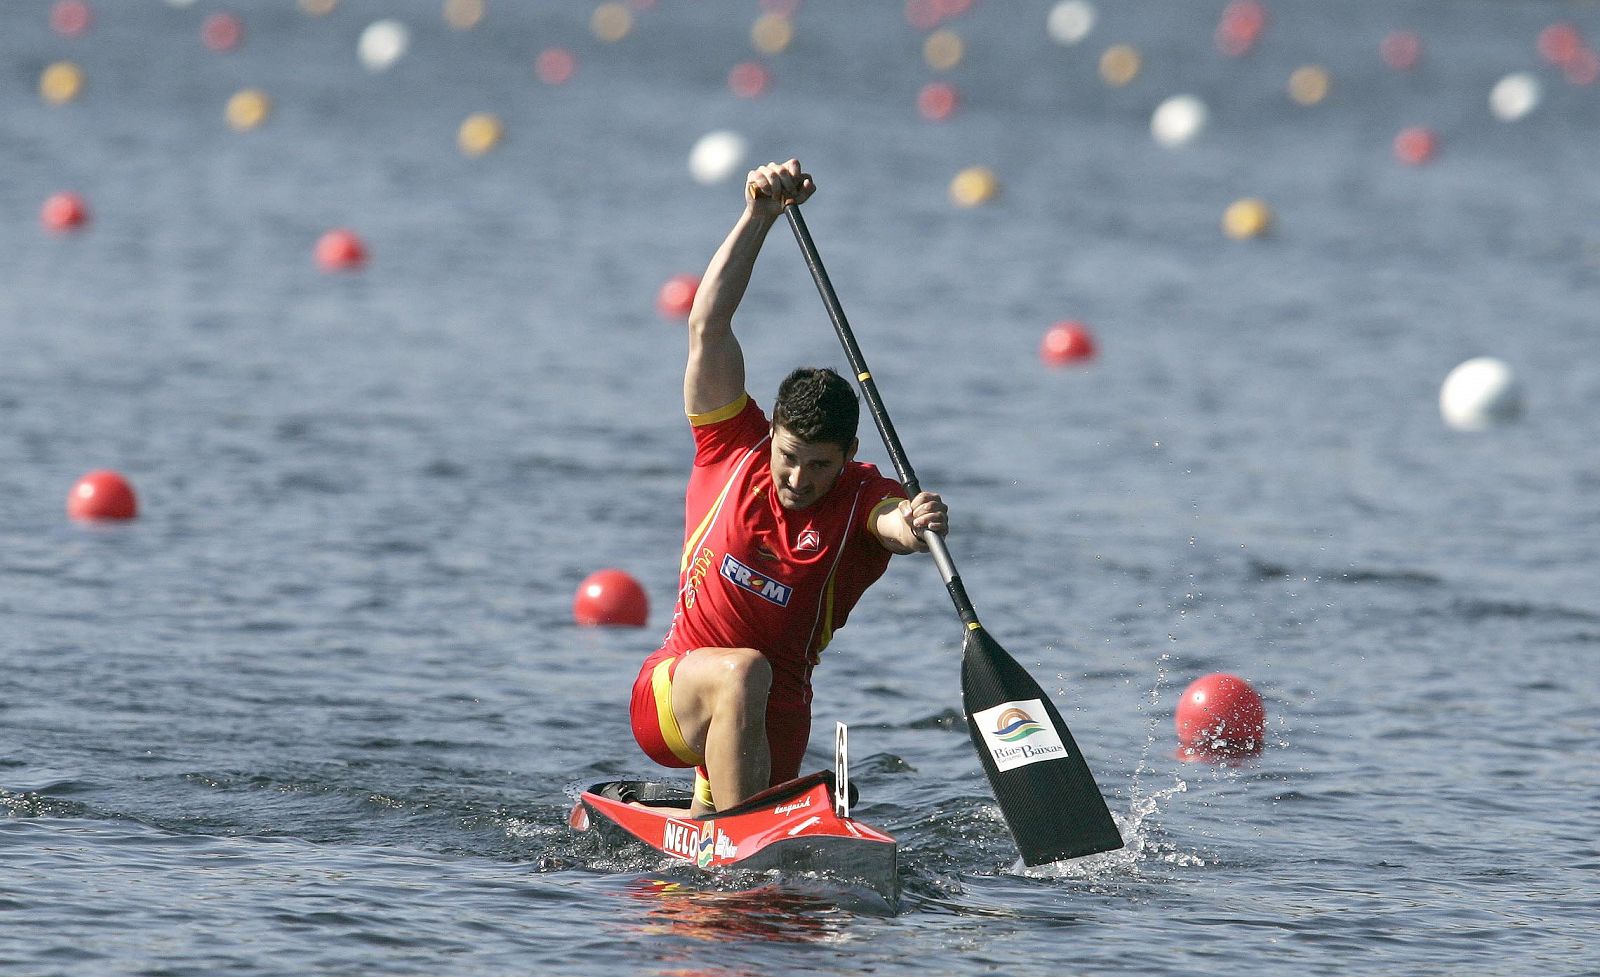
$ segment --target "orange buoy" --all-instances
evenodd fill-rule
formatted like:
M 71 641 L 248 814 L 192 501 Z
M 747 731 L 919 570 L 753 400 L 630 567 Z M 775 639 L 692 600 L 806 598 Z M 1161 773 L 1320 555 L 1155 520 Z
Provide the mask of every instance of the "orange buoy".
M 80 229 L 88 222 L 89 215 L 86 203 L 79 194 L 72 192 L 60 192 L 48 197 L 41 210 L 40 219 L 45 229 L 53 233 L 67 233 Z
M 1428 127 L 1414 126 L 1402 130 L 1395 138 L 1393 145 L 1394 154 L 1402 162 L 1413 166 L 1422 165 L 1431 161 L 1438 151 L 1438 136 Z
M 1095 357 L 1096 347 L 1092 335 L 1080 321 L 1063 321 L 1055 324 L 1046 332 L 1041 342 L 1039 353 L 1041 360 L 1050 366 L 1059 366 L 1086 361 Z
M 700 281 L 697 276 L 682 274 L 674 276 L 662 285 L 657 295 L 656 304 L 657 311 L 665 318 L 682 319 L 687 317 L 693 305 Z
M 573 611 L 575 621 L 582 626 L 620 626 L 643 627 L 648 621 L 648 598 L 642 586 L 626 572 L 615 569 L 603 569 L 593 573 L 581 583 L 574 598 Z
M 325 271 L 331 272 L 356 270 L 364 266 L 367 260 L 367 249 L 360 237 L 348 229 L 340 228 L 328 231 L 318 240 L 315 250 L 315 262 Z
M 1175 727 L 1182 748 L 1180 755 L 1185 760 L 1247 756 L 1258 754 L 1264 746 L 1265 726 L 1265 709 L 1261 697 L 1247 681 L 1231 674 L 1212 673 L 1195 680 L 1184 691 L 1175 710 Z
M 137 513 L 136 498 L 127 480 L 117 472 L 109 470 L 97 470 L 84 475 L 75 485 L 68 496 L 67 509 L 69 517 L 78 520 L 125 520 L 134 518 Z

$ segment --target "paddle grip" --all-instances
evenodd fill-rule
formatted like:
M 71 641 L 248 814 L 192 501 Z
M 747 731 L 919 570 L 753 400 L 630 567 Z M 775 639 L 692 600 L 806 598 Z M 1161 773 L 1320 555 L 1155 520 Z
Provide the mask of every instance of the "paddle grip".
M 899 479 L 910 496 L 914 497 L 922 490 L 899 439 L 818 253 L 798 205 L 791 203 L 784 210 L 844 350 Z M 978 619 L 943 539 L 936 533 L 924 531 L 920 537 L 927 545 L 961 619 L 970 627 L 978 627 Z

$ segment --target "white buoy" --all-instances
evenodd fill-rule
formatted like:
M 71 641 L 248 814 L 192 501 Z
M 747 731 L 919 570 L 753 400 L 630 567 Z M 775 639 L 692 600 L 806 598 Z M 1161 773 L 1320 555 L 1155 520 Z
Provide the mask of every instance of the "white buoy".
M 1096 11 L 1093 5 L 1085 0 L 1061 0 L 1051 8 L 1047 18 L 1047 33 L 1057 43 L 1066 46 L 1074 45 L 1082 41 L 1093 28 L 1096 18 Z
M 1505 76 L 1490 90 L 1489 103 L 1492 112 L 1499 120 L 1509 122 L 1523 118 L 1539 104 L 1542 92 L 1540 82 L 1534 75 L 1524 72 L 1516 72 Z
M 371 23 L 363 30 L 358 43 L 358 56 L 364 67 L 371 72 L 379 72 L 387 69 L 406 53 L 409 46 L 409 31 L 404 23 L 389 18 Z
M 1165 147 L 1178 147 L 1191 141 L 1206 125 L 1208 118 L 1207 106 L 1198 98 L 1191 95 L 1177 95 L 1164 100 L 1151 117 L 1151 132 L 1156 142 Z
M 713 184 L 726 180 L 742 167 L 747 153 L 747 141 L 739 134 L 725 130 L 718 130 L 706 134 L 697 141 L 691 151 L 688 164 L 692 177 L 701 184 Z
M 1521 388 L 1509 366 L 1501 360 L 1491 357 L 1478 357 L 1462 363 L 1451 371 L 1442 385 L 1440 393 L 1440 411 L 1446 423 L 1457 430 L 1469 431 L 1482 430 L 1520 417 L 1524 406 Z

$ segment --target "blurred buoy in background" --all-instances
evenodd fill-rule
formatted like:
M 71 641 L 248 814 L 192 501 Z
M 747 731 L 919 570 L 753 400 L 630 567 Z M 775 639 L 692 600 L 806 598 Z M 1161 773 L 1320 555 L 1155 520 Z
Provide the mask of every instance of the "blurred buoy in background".
M 1461 363 L 1448 374 L 1440 389 L 1440 408 L 1442 417 L 1450 427 L 1465 431 L 1481 430 L 1519 418 L 1525 409 L 1521 387 L 1510 367 L 1503 361 L 1493 357 L 1478 357 Z
M 1047 16 L 1046 27 L 1047 33 L 1052 40 L 1063 46 L 1075 45 L 1085 39 L 1094 27 L 1097 12 L 1089 0 L 1060 0 L 1051 9 Z
M 477 26 L 484 16 L 485 10 L 484 0 L 445 0 L 443 10 L 443 18 L 450 27 L 456 30 L 470 30 Z
M 1566 65 L 1586 46 L 1583 36 L 1576 26 L 1567 22 L 1559 22 L 1545 27 L 1538 36 L 1537 47 L 1541 57 L 1551 66 L 1560 68 Z
M 1260 753 L 1265 744 L 1265 708 L 1261 697 L 1247 681 L 1237 676 L 1223 673 L 1213 673 L 1195 680 L 1184 691 L 1175 710 L 1175 727 L 1182 749 L 1179 756 L 1186 760 L 1211 759 L 1248 756 Z
M 729 72 L 728 81 L 729 90 L 738 97 L 750 99 L 759 97 L 764 94 L 770 81 L 770 73 L 766 67 L 757 62 L 744 62 L 734 66 Z
M 1237 240 L 1255 239 L 1264 236 L 1271 230 L 1273 223 L 1273 213 L 1269 205 L 1257 198 L 1244 198 L 1233 203 L 1225 210 L 1222 221 L 1223 232 L 1230 238 Z
M 793 26 L 791 20 L 785 15 L 769 12 L 762 15 L 753 24 L 751 30 L 751 43 L 758 51 L 769 56 L 780 54 L 789 47 L 793 38 Z
M 573 613 L 576 623 L 583 626 L 618 626 L 643 627 L 648 621 L 648 598 L 642 586 L 630 575 L 618 569 L 603 569 L 593 573 L 583 580 L 578 589 L 573 602 Z
M 67 511 L 70 518 L 80 520 L 127 520 L 137 517 L 137 502 L 132 487 L 120 473 L 110 470 L 97 470 L 82 476 L 70 491 L 67 503 Z
M 206 47 L 215 52 L 228 52 L 237 48 L 242 41 L 244 32 L 243 23 L 237 16 L 223 11 L 206 16 L 201 28 L 201 39 Z
M 1306 65 L 1295 70 L 1290 76 L 1288 83 L 1288 91 L 1291 98 L 1300 105 L 1309 106 L 1318 104 L 1326 98 L 1331 85 L 1329 73 L 1320 65 Z
M 1408 71 L 1414 69 L 1420 60 L 1422 49 L 1421 38 L 1415 33 L 1408 30 L 1395 30 L 1386 35 L 1380 44 L 1380 55 L 1385 64 L 1396 71 Z
M 961 63 L 965 52 L 965 45 L 960 35 L 953 30 L 943 29 L 934 32 L 924 41 L 923 52 L 924 60 L 934 71 L 946 71 L 952 69 Z
M 314 252 L 317 265 L 324 271 L 333 272 L 358 270 L 366 264 L 368 256 L 366 247 L 361 238 L 349 229 L 338 228 L 327 231 L 319 238 Z
M 573 76 L 576 66 L 575 56 L 565 48 L 553 47 L 542 50 L 535 60 L 535 75 L 545 84 L 555 86 L 564 84 Z
M 924 86 L 920 91 L 918 97 L 918 111 L 922 117 L 931 121 L 943 121 L 949 118 L 959 106 L 959 94 L 953 85 L 941 82 L 933 82 Z
M 270 97 L 258 89 L 244 89 L 231 96 L 226 106 L 225 117 L 230 127 L 240 132 L 252 130 L 263 124 L 270 115 L 272 104 Z
M 1122 87 L 1132 82 L 1138 75 L 1142 67 L 1142 58 L 1138 50 L 1130 45 L 1119 44 L 1106 49 L 1099 62 L 1099 72 L 1104 84 L 1113 87 Z
M 934 30 L 944 17 L 939 0 L 905 0 L 903 11 L 905 19 L 910 26 L 919 30 Z
M 72 192 L 59 192 L 47 198 L 41 209 L 40 220 L 43 227 L 53 233 L 68 233 L 82 228 L 89 220 L 88 208 L 84 200 L 79 194 Z
M 1542 88 L 1536 76 L 1526 72 L 1515 72 L 1500 79 L 1491 90 L 1489 98 L 1490 109 L 1497 119 L 1508 122 L 1519 120 L 1537 108 L 1542 96 Z
M 71 62 L 62 61 L 51 64 L 41 73 L 39 85 L 40 94 L 44 101 L 53 105 L 60 105 L 74 100 L 83 92 L 84 76 L 80 67 Z
M 73 38 L 81 36 L 89 30 L 93 22 L 93 14 L 89 5 L 83 0 L 58 0 L 50 10 L 50 24 L 53 31 L 64 37 Z
M 662 285 L 657 294 L 656 309 L 663 317 L 674 319 L 685 319 L 691 310 L 700 282 L 699 277 L 687 274 L 680 274 L 672 277 Z
M 1068 320 L 1055 323 L 1043 336 L 1039 350 L 1040 359 L 1048 365 L 1057 367 L 1075 363 L 1082 363 L 1096 356 L 1097 348 L 1092 335 L 1082 322 Z
M 949 189 L 950 199 L 960 207 L 975 207 L 992 201 L 999 193 L 999 182 L 994 172 L 986 167 L 974 166 L 962 170 L 953 179 Z
M 1150 126 L 1152 135 L 1157 143 L 1168 148 L 1174 148 L 1188 143 L 1204 128 L 1208 120 L 1208 109 L 1204 102 L 1195 96 L 1184 94 L 1170 97 L 1161 103 L 1152 115 Z
M 1267 13 L 1265 7 L 1255 0 L 1231 0 L 1224 9 L 1214 35 L 1214 40 L 1218 51 L 1230 57 L 1242 57 L 1250 53 L 1259 41 L 1267 22 Z
M 746 140 L 738 134 L 727 130 L 715 130 L 701 137 L 692 148 L 689 158 L 689 169 L 692 177 L 699 183 L 708 185 L 724 181 L 742 167 L 747 151 Z
M 1428 127 L 1415 126 L 1404 129 L 1396 136 L 1393 145 L 1394 156 L 1402 162 L 1414 166 L 1425 164 L 1433 160 L 1438 151 L 1438 136 Z
M 409 28 L 402 22 L 390 18 L 371 22 L 362 32 L 358 40 L 357 51 L 360 62 L 369 72 L 380 72 L 392 67 L 407 51 L 410 41 Z
M 633 25 L 633 16 L 628 7 L 620 2 L 609 2 L 600 4 L 593 12 L 590 22 L 591 31 L 596 38 L 606 43 L 612 43 L 622 40 L 631 32 Z
M 298 6 L 306 15 L 319 17 L 328 15 L 336 8 L 338 0 L 298 0 Z
M 481 156 L 491 151 L 501 142 L 504 132 L 501 120 L 493 113 L 481 112 L 470 115 L 461 123 L 457 135 L 458 147 L 463 154 L 473 157 Z
M 1579 86 L 1590 86 L 1600 79 L 1600 54 L 1586 45 L 1561 68 L 1568 83 Z

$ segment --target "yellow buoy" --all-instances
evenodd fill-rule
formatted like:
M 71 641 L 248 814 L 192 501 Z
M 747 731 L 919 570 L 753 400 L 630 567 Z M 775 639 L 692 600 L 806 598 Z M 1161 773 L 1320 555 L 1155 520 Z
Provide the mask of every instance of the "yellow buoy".
M 492 150 L 503 138 L 503 127 L 499 117 L 489 113 L 476 113 L 465 119 L 458 130 L 458 146 L 463 153 L 469 156 L 481 156 Z
M 47 67 L 41 76 L 39 85 L 41 97 L 47 102 L 56 105 L 67 103 L 77 98 L 81 93 L 84 82 L 83 72 L 76 64 L 64 61 L 54 63 Z
M 457 30 L 468 30 L 474 28 L 481 20 L 485 12 L 485 0 L 444 0 L 443 17 L 448 25 Z
M 1295 70 L 1289 78 L 1288 91 L 1294 101 L 1305 106 L 1317 105 L 1327 96 L 1330 86 L 1330 76 L 1325 69 L 1317 65 L 1306 65 Z
M 789 19 L 776 13 L 767 13 L 758 18 L 752 26 L 751 37 L 754 47 L 764 54 L 773 55 L 779 54 L 787 48 L 793 39 L 793 26 Z
M 312 16 L 325 16 L 331 13 L 337 5 L 338 0 L 299 0 L 299 7 L 306 14 Z
M 234 94 L 228 101 L 225 114 L 228 124 L 237 131 L 248 131 L 256 128 L 266 121 L 272 109 L 271 98 L 261 91 L 256 89 L 244 89 Z
M 1101 57 L 1099 68 L 1102 79 L 1110 87 L 1122 87 L 1133 81 L 1142 69 L 1142 59 L 1138 50 L 1130 45 L 1120 44 L 1108 48 Z
M 1222 222 L 1223 231 L 1230 239 L 1241 240 L 1258 238 L 1268 233 L 1273 223 L 1273 214 L 1271 208 L 1263 201 L 1257 198 L 1244 198 L 1233 203 L 1225 211 Z
M 950 185 L 949 191 L 951 199 L 958 207 L 975 207 L 992 201 L 999 194 L 999 181 L 992 170 L 981 166 L 975 166 L 964 169 L 957 174 Z
M 627 6 L 619 2 L 606 2 L 596 8 L 591 18 L 591 30 L 599 40 L 609 43 L 618 41 L 625 37 L 632 30 L 632 14 Z
M 944 71 L 955 67 L 960 63 L 964 55 L 964 43 L 958 33 L 948 29 L 940 29 L 929 35 L 924 44 L 924 57 L 927 64 L 936 71 Z

